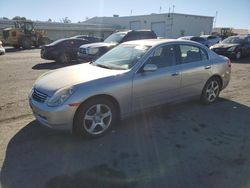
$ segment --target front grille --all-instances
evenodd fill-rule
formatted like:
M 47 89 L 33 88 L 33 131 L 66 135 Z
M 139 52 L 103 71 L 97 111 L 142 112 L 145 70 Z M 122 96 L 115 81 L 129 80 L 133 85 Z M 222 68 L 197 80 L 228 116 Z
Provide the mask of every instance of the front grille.
M 79 51 L 79 53 L 86 54 L 87 54 L 86 49 L 87 48 L 80 48 Z
M 45 94 L 41 92 L 36 89 L 34 89 L 32 96 L 33 99 L 38 102 L 43 103 L 44 103 L 48 96 Z

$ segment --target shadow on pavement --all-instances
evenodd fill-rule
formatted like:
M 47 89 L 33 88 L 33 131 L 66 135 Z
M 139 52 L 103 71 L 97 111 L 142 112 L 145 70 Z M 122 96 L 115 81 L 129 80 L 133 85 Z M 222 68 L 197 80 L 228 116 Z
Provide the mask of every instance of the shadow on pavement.
M 242 187 L 250 185 L 249 179 L 250 175 L 250 108 L 241 104 L 221 98 L 217 103 L 209 106 L 204 106 L 194 102 L 169 106 L 162 106 L 135 116 L 123 121 L 112 131 L 103 137 L 96 139 L 77 138 L 67 132 L 51 130 L 41 126 L 34 120 L 16 134 L 8 144 L 5 160 L 1 172 L 1 182 L 2 188 L 17 188 L 21 187 L 30 188 L 39 187 L 56 188 L 101 187 L 105 188 L 115 187 L 119 188 L 148 187 L 183 187 L 187 188 L 200 187 L 207 188 L 216 187 L 225 188 Z
M 72 62 L 68 64 L 64 64 L 55 62 L 43 63 L 38 64 L 32 67 L 32 69 L 37 70 L 44 70 L 49 69 L 47 70 L 52 70 L 64 67 L 75 65 L 80 64 L 78 61 L 72 61 Z
M 9 53 L 21 51 L 27 51 L 36 49 L 40 49 L 38 48 L 33 47 L 30 49 L 25 49 L 19 48 L 9 47 L 5 47 L 6 53 Z

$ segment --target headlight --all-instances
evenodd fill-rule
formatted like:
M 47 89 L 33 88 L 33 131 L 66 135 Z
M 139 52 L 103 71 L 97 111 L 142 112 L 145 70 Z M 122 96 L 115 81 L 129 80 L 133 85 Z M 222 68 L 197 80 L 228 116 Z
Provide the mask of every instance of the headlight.
M 89 48 L 88 50 L 88 54 L 95 55 L 99 52 L 99 48 Z
M 214 47 L 215 46 L 212 46 L 208 49 L 212 50 Z
M 75 92 L 75 88 L 73 87 L 68 87 L 70 88 L 65 88 L 57 91 L 51 98 L 47 100 L 47 104 L 48 106 L 53 107 L 58 106 L 62 104 Z
M 231 51 L 231 52 L 235 50 L 236 48 L 236 46 L 232 46 L 234 47 L 230 47 L 227 51 Z

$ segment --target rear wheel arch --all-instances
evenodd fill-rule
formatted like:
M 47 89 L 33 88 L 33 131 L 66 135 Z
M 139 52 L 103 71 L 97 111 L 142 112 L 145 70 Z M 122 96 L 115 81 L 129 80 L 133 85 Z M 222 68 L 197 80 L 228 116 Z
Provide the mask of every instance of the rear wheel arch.
M 210 77 L 205 84 L 202 90 L 202 92 L 200 96 L 200 101 L 204 104 L 210 104 L 214 102 L 218 97 L 220 93 L 221 89 L 222 91 L 223 83 L 222 78 L 218 75 L 214 75 Z M 216 90 L 216 82 L 218 87 Z
M 206 84 L 209 80 L 210 80 L 214 78 L 218 79 L 220 84 L 220 91 L 222 89 L 223 85 L 223 81 L 221 76 L 217 74 L 212 76 L 207 80 Z M 205 83 L 204 87 L 206 85 Z

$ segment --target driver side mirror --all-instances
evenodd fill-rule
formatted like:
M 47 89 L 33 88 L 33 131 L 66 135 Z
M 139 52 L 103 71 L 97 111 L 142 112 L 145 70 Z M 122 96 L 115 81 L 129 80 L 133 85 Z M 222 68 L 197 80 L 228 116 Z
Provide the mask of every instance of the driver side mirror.
M 146 72 L 153 72 L 157 70 L 158 68 L 155 64 L 149 63 L 150 64 L 146 64 L 143 68 L 143 71 Z

